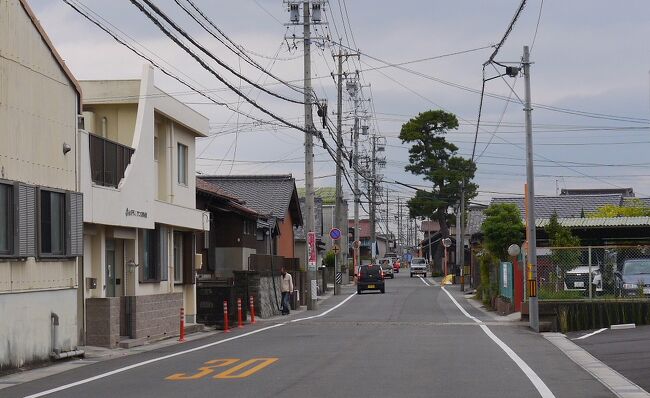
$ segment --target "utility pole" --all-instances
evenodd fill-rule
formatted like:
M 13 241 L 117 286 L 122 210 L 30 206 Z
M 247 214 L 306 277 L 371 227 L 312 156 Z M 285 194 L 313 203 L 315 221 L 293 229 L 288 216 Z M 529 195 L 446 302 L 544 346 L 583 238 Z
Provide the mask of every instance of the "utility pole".
M 402 238 L 401 233 L 402 235 L 401 224 L 401 219 L 402 215 L 401 214 L 401 199 L 398 195 L 397 202 L 397 220 L 398 224 L 397 229 L 397 237 L 396 246 L 398 258 L 401 260 L 402 252 L 401 240 Z
M 529 47 L 524 45 L 523 62 L 523 72 L 525 80 L 525 102 L 524 106 L 526 134 L 526 153 L 527 175 L 527 220 L 526 225 L 528 238 L 527 249 L 528 262 L 527 266 L 529 301 L 529 314 L 530 326 L 534 331 L 539 332 L 539 320 L 537 290 L 537 273 L 536 240 L 534 183 L 533 152 L 532 125 L 532 116 L 530 84 L 530 70 Z
M 374 263 L 374 261 L 376 256 L 378 256 L 378 249 L 376 233 L 376 223 L 375 219 L 376 215 L 375 211 L 376 195 L 376 144 L 377 138 L 374 134 L 371 138 L 372 144 L 371 164 L 370 197 L 370 207 L 369 211 L 370 223 L 370 231 L 371 235 L 370 240 L 373 248 L 371 252 L 373 253 L 372 259 Z M 377 247 L 377 251 L 375 251 L 374 247 Z
M 461 184 L 460 216 L 460 224 L 458 228 L 460 233 L 460 247 L 458 259 L 460 266 L 460 290 L 465 292 L 465 276 L 464 239 L 465 234 L 464 230 L 465 222 L 465 186 L 464 181 Z M 457 246 L 459 243 L 457 240 Z
M 300 19 L 299 11 L 301 3 L 303 8 L 303 16 L 302 20 L 303 30 L 304 58 L 304 104 L 305 152 L 305 206 L 306 212 L 304 229 L 307 243 L 306 247 L 307 271 L 307 310 L 315 310 L 317 301 L 317 289 L 316 262 L 311 260 L 311 249 L 309 243 L 309 237 L 315 230 L 313 155 L 313 137 L 315 133 L 315 128 L 313 123 L 312 106 L 314 102 L 311 84 L 311 24 L 321 24 L 321 1 L 314 1 L 314 10 L 313 19 L 310 11 L 312 7 L 311 1 L 287 0 L 290 13 L 290 25 L 300 25 Z
M 336 184 L 335 221 L 337 228 L 347 234 L 348 229 L 347 218 L 344 226 L 342 220 L 343 195 L 342 186 L 342 171 L 343 173 L 342 154 L 343 141 L 342 134 L 342 106 L 343 56 L 341 47 L 339 47 L 338 62 L 337 91 L 337 145 Z M 341 266 L 343 259 L 343 247 L 336 255 L 335 268 L 335 274 L 334 295 L 339 295 L 341 287 L 336 281 L 338 276 L 341 271 Z
M 389 223 L 389 198 L 388 189 L 386 189 L 386 215 L 385 226 L 387 241 L 387 252 L 388 252 L 390 248 L 390 244 Z
M 310 2 L 306 0 L 303 4 L 304 67 L 304 91 L 305 113 L 305 127 L 307 131 L 305 134 L 305 172 L 306 212 L 307 214 L 305 226 L 305 231 L 313 232 L 315 228 L 315 216 L 314 207 L 315 195 L 314 191 L 313 158 L 313 133 L 315 129 L 313 123 L 312 107 L 311 66 L 311 49 Z M 308 285 L 308 310 L 315 310 L 317 299 L 316 282 L 317 278 L 316 273 L 316 265 L 308 264 L 308 279 L 310 282 Z

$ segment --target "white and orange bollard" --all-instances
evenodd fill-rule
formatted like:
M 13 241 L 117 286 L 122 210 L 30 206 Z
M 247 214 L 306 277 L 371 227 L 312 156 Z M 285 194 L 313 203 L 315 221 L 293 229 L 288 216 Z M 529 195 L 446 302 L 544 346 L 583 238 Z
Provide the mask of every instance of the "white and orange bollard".
M 251 324 L 254 324 L 255 322 L 255 316 L 254 299 L 252 295 L 249 298 L 249 302 L 251 318 Z
M 228 306 L 228 302 L 225 300 L 224 299 L 223 305 L 224 325 L 223 329 L 225 333 L 228 333 L 229 331 L 229 321 Z
M 238 320 L 238 328 L 243 328 L 242 309 L 242 302 L 241 298 L 238 298 L 237 301 Z
M 179 342 L 184 342 L 185 340 L 185 318 L 184 309 L 182 306 L 180 309 L 180 331 Z

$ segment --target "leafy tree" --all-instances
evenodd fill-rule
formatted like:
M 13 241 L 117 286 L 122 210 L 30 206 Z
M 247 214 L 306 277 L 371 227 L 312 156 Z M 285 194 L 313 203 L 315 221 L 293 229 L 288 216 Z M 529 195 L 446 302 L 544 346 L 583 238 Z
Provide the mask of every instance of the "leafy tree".
M 334 267 L 335 265 L 335 255 L 333 251 L 328 251 L 325 256 L 323 260 L 327 268 L 328 267 Z
M 554 212 L 544 230 L 548 235 L 550 246 L 553 247 L 551 257 L 553 264 L 561 270 L 563 275 L 567 271 L 577 267 L 581 262 L 581 251 L 578 249 L 568 249 L 571 247 L 576 247 L 580 245 L 580 239 L 572 234 L 569 228 L 562 226 L 559 222 L 557 213 Z
M 637 198 L 633 198 L 623 206 L 615 205 L 604 205 L 588 215 L 591 218 L 602 218 L 625 217 L 650 216 L 650 208 L 644 202 Z
M 489 206 L 484 213 L 486 217 L 482 225 L 482 230 L 484 238 L 484 245 L 491 254 L 501 260 L 505 260 L 509 258 L 507 248 L 512 244 L 519 244 L 523 241 L 524 235 L 524 226 L 519 209 L 515 204 L 500 203 L 496 203 Z
M 404 168 L 413 174 L 421 176 L 427 181 L 432 182 L 432 189 L 428 191 L 422 190 L 417 191 L 415 197 L 408 201 L 410 217 L 428 217 L 439 222 L 441 234 L 445 238 L 449 236 L 449 225 L 451 221 L 448 211 L 449 207 L 456 205 L 460 200 L 461 185 L 464 186 L 466 203 L 476 196 L 477 185 L 471 182 L 474 177 L 476 166 L 474 162 L 457 155 L 458 147 L 446 140 L 445 136 L 447 132 L 458 128 L 458 121 L 455 115 L 441 110 L 428 110 L 411 119 L 402 126 L 399 137 L 403 143 L 411 144 L 409 151 L 409 164 Z

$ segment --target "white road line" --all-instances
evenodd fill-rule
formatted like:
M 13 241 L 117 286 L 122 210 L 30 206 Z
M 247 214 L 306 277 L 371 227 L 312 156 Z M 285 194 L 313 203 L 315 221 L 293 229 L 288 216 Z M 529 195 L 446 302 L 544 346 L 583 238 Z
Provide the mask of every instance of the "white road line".
M 607 328 L 603 328 L 585 335 L 572 339 L 573 340 L 578 340 L 587 338 L 602 332 L 609 329 Z
M 478 323 L 486 335 L 491 339 L 509 356 L 528 378 L 539 393 L 542 398 L 555 398 L 554 394 L 535 372 L 530 368 L 524 360 L 507 345 L 494 334 L 483 322 L 472 316 L 466 311 L 446 289 L 442 285 L 442 289 L 449 297 L 464 315 Z
M 36 398 L 45 396 L 77 386 L 85 384 L 120 373 L 143 366 L 178 356 L 201 350 L 245 337 L 292 323 L 322 317 L 340 307 L 357 294 L 353 293 L 340 303 L 318 315 L 297 319 L 269 326 L 239 335 L 228 338 L 207 344 L 190 349 L 170 354 L 134 364 L 71 383 L 24 397 L 25 398 Z
M 427 286 L 432 286 L 421 276 L 419 276 L 419 279 Z

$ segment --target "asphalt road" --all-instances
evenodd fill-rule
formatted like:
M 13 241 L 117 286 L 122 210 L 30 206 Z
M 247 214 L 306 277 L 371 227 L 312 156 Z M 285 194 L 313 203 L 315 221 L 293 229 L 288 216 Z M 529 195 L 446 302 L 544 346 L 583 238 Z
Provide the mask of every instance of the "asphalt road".
M 348 294 L 330 298 L 321 305 L 318 311 L 295 314 L 212 337 L 123 358 L 100 362 L 0 391 L 2 397 L 46 396 L 59 397 L 211 397 L 215 396 L 244 397 L 491 397 L 612 397 L 612 393 L 542 337 L 519 323 L 498 323 L 467 304 L 456 287 L 446 287 L 465 310 L 465 315 L 440 286 L 427 286 L 432 282 L 410 277 L 402 271 L 394 280 L 387 280 L 386 294 L 370 292 L 354 296 L 352 288 L 344 289 Z M 304 319 L 325 312 L 323 316 Z
M 568 334 L 568 337 L 574 339 L 573 342 L 582 347 L 598 359 L 647 391 L 650 391 L 650 341 L 650 326 L 639 326 L 633 329 L 617 330 L 606 330 L 583 339 L 578 338 L 595 331 L 588 331 Z

